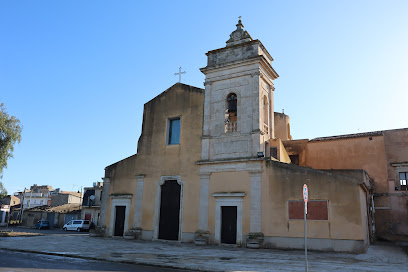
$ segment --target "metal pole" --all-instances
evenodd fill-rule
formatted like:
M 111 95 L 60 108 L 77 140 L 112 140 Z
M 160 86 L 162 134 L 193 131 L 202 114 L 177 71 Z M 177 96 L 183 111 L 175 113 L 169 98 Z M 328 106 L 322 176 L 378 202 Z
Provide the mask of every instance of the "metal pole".
M 23 209 L 24 205 L 25 195 L 26 188 L 25 186 L 22 196 L 22 202 L 20 204 L 21 213 L 20 220 L 20 224 L 22 224 L 23 218 L 23 214 L 24 210 Z
M 308 272 L 308 267 L 307 250 L 307 226 L 306 213 L 307 215 L 306 209 L 307 205 L 305 201 L 304 202 L 304 236 L 305 252 L 305 272 Z

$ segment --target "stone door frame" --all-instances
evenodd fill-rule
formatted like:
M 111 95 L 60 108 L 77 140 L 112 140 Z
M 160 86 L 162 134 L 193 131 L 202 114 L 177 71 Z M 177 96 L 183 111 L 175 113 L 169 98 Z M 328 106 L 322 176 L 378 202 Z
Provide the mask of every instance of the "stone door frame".
M 184 182 L 185 181 L 181 180 L 181 176 L 161 176 L 161 178 L 157 183 L 156 195 L 155 206 L 154 225 L 153 236 L 153 240 L 160 240 L 158 239 L 159 231 L 160 213 L 161 199 L 161 187 L 165 182 L 166 181 L 171 180 L 175 180 L 181 186 L 180 193 L 180 200 L 179 221 L 179 225 L 178 242 L 182 242 L 182 236 L 183 216 L 183 212 L 184 190 Z
M 125 216 L 124 229 L 124 233 L 128 231 L 129 227 L 129 218 L 130 206 L 132 195 L 117 195 L 113 196 L 110 196 L 112 200 L 111 201 L 111 214 L 109 230 L 109 236 L 113 236 L 114 234 L 114 229 L 116 217 L 116 206 L 124 206 L 126 207 Z
M 243 232 L 242 228 L 243 216 L 243 198 L 245 197 L 245 193 L 214 193 L 212 196 L 216 198 L 215 217 L 215 234 L 214 241 L 217 245 L 221 243 L 221 220 L 222 222 L 221 213 L 221 206 L 237 206 L 237 231 L 236 244 L 242 244 L 243 240 L 242 232 Z

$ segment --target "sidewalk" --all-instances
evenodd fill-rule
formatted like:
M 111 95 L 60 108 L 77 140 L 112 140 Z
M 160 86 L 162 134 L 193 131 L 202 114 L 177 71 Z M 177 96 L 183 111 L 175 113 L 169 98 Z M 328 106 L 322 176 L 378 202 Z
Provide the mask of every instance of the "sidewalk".
M 32 252 L 98 260 L 141 264 L 200 271 L 260 271 L 304 271 L 304 251 L 287 251 L 266 249 L 256 250 L 243 248 L 220 246 L 196 246 L 192 244 L 183 244 L 177 243 L 128 240 L 117 238 L 102 238 L 90 237 L 86 234 L 77 235 L 63 234 L 51 234 L 51 235 L 28 237 L 16 237 L 0 238 L 0 249 Z M 391 272 L 406 271 L 408 259 L 407 255 L 400 247 L 385 245 L 372 245 L 365 254 L 328 253 L 324 252 L 308 252 L 309 271 L 386 271 Z

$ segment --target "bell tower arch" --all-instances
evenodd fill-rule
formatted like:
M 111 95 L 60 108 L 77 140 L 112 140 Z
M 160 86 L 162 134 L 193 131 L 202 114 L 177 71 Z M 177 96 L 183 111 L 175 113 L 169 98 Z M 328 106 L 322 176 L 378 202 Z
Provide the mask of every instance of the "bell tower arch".
M 274 80 L 279 77 L 271 64 L 273 59 L 259 40 L 253 40 L 242 24 L 240 19 L 235 30 L 231 33 L 225 47 L 207 52 L 207 67 L 201 68 L 201 72 L 205 74 L 205 90 L 204 117 L 202 141 L 202 160 L 207 161 L 227 159 L 257 157 L 259 151 L 268 154 L 268 144 L 270 139 L 274 139 L 274 119 L 273 102 Z

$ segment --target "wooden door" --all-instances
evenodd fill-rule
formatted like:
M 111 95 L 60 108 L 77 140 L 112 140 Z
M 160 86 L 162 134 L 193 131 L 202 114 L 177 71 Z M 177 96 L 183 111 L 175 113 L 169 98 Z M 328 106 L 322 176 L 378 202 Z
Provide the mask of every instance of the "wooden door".
M 180 205 L 180 200 L 181 186 L 174 180 L 166 181 L 161 187 L 161 200 L 160 209 L 159 230 L 159 234 L 158 238 L 168 240 L 178 240 L 179 236 L 179 227 Z
M 115 206 L 116 210 L 115 225 L 114 232 L 114 236 L 123 236 L 124 232 L 124 228 L 125 216 L 126 206 Z
M 235 206 L 221 206 L 221 243 L 230 244 L 236 244 L 237 228 L 237 207 Z

